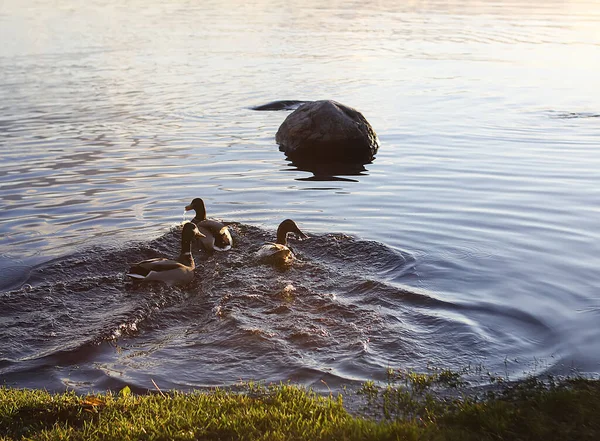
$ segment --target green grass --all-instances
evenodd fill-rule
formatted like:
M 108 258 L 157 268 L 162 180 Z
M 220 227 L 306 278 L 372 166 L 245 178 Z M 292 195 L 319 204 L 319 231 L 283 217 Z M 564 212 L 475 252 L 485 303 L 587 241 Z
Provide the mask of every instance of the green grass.
M 461 377 L 446 370 L 432 375 L 395 373 L 387 387 L 379 387 L 369 381 L 360 390 L 369 417 L 351 415 L 344 406 L 342 395 L 320 396 L 299 386 L 285 385 L 265 387 L 248 383 L 242 393 L 218 389 L 206 392 L 133 395 L 126 387 L 121 393 L 90 396 L 79 396 L 73 393 L 51 394 L 44 391 L 0 388 L 0 439 L 63 440 L 433 440 L 600 440 L 600 382 L 596 380 L 572 379 L 559 382 L 532 379 L 478 398 L 461 396 Z M 442 388 L 458 388 L 452 399 L 437 389 Z

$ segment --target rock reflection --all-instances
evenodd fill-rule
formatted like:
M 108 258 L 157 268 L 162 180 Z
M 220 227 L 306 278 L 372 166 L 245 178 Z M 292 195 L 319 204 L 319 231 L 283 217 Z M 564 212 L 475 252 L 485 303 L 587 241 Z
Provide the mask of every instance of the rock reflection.
M 290 167 L 295 167 L 287 170 L 295 170 L 308 172 L 313 174 L 313 176 L 300 178 L 296 178 L 296 180 L 303 181 L 332 181 L 359 182 L 359 180 L 346 177 L 344 176 L 368 176 L 366 165 L 372 162 L 364 163 L 336 162 L 304 161 L 292 161 L 288 159 Z

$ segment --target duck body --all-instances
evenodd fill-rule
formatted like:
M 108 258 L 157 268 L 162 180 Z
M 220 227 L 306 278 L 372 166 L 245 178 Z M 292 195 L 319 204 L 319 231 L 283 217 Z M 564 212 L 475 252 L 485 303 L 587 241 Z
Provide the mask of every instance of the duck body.
M 206 218 L 206 211 L 204 203 L 201 198 L 195 198 L 190 204 L 185 207 L 186 211 L 194 210 L 196 214 L 194 218 L 191 222 L 197 225 L 198 229 L 205 237 L 200 240 L 204 249 L 208 251 L 227 251 L 232 248 L 233 240 L 228 227 L 221 222 Z
M 274 243 L 266 243 L 258 250 L 256 254 L 259 259 L 265 263 L 281 264 L 285 265 L 291 263 L 294 258 L 292 251 L 285 245 Z
M 181 284 L 186 284 L 192 281 L 194 276 L 195 263 L 192 256 L 191 249 L 192 240 L 196 237 L 203 238 L 204 236 L 198 229 L 195 224 L 189 222 L 184 225 L 182 232 L 181 252 L 177 259 L 159 258 L 155 258 L 146 260 L 133 264 L 126 275 L 134 280 L 143 281 L 159 281 L 164 282 L 170 285 Z
M 299 239 L 304 239 L 309 237 L 301 231 L 294 221 L 290 219 L 285 219 L 279 226 L 277 232 L 277 239 L 275 243 L 266 243 L 257 251 L 256 256 L 259 260 L 265 263 L 270 263 L 280 265 L 285 265 L 289 264 L 293 261 L 294 257 L 293 253 L 287 245 L 287 237 L 289 233 L 295 234 Z

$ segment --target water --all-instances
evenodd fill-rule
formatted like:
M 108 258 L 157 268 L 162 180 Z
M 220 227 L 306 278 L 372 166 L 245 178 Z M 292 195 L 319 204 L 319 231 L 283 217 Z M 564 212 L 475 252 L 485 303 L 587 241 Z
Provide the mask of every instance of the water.
M 600 7 L 594 2 L 517 1 L 332 3 L 312 2 L 133 2 L 97 1 L 75 6 L 70 2 L 8 1 L 0 7 L 0 358 L 0 381 L 12 386 L 91 390 L 129 386 L 142 390 L 153 387 L 178 388 L 231 384 L 241 380 L 291 381 L 335 387 L 356 381 L 384 378 L 386 367 L 424 369 L 428 364 L 459 369 L 470 363 L 517 378 L 529 372 L 600 372 L 599 222 L 600 134 Z M 382 145 L 376 159 L 360 173 L 323 181 L 289 163 L 274 143 L 274 134 L 288 112 L 256 112 L 249 108 L 278 99 L 310 100 L 331 98 L 359 109 L 376 129 Z M 137 286 L 123 280 L 127 264 L 150 256 L 177 254 L 183 207 L 196 196 L 205 199 L 209 216 L 230 221 L 237 246 L 231 253 L 209 256 L 196 252 L 197 278 L 189 287 Z M 288 271 L 255 263 L 252 254 L 264 240 L 272 240 L 278 223 L 289 216 L 312 238 L 292 245 L 299 259 Z

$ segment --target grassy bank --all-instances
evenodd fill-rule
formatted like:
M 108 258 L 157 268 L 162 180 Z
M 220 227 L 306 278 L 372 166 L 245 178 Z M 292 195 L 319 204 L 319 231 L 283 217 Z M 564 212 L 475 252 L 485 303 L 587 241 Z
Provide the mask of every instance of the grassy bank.
M 400 382 L 381 388 L 367 382 L 359 392 L 368 417 L 352 415 L 344 407 L 342 395 L 320 396 L 297 386 L 283 385 L 268 387 L 248 385 L 242 393 L 220 390 L 205 392 L 134 395 L 126 388 L 118 394 L 79 396 L 73 393 L 53 394 L 37 390 L 0 389 L 0 437 L 4 440 L 30 439 L 109 440 L 445 440 L 600 440 L 600 382 L 596 380 L 574 379 L 557 382 L 531 379 L 514 386 L 478 397 L 467 397 L 458 392 L 451 398 L 435 389 L 441 384 L 461 387 L 457 377 L 439 377 L 412 375 Z

